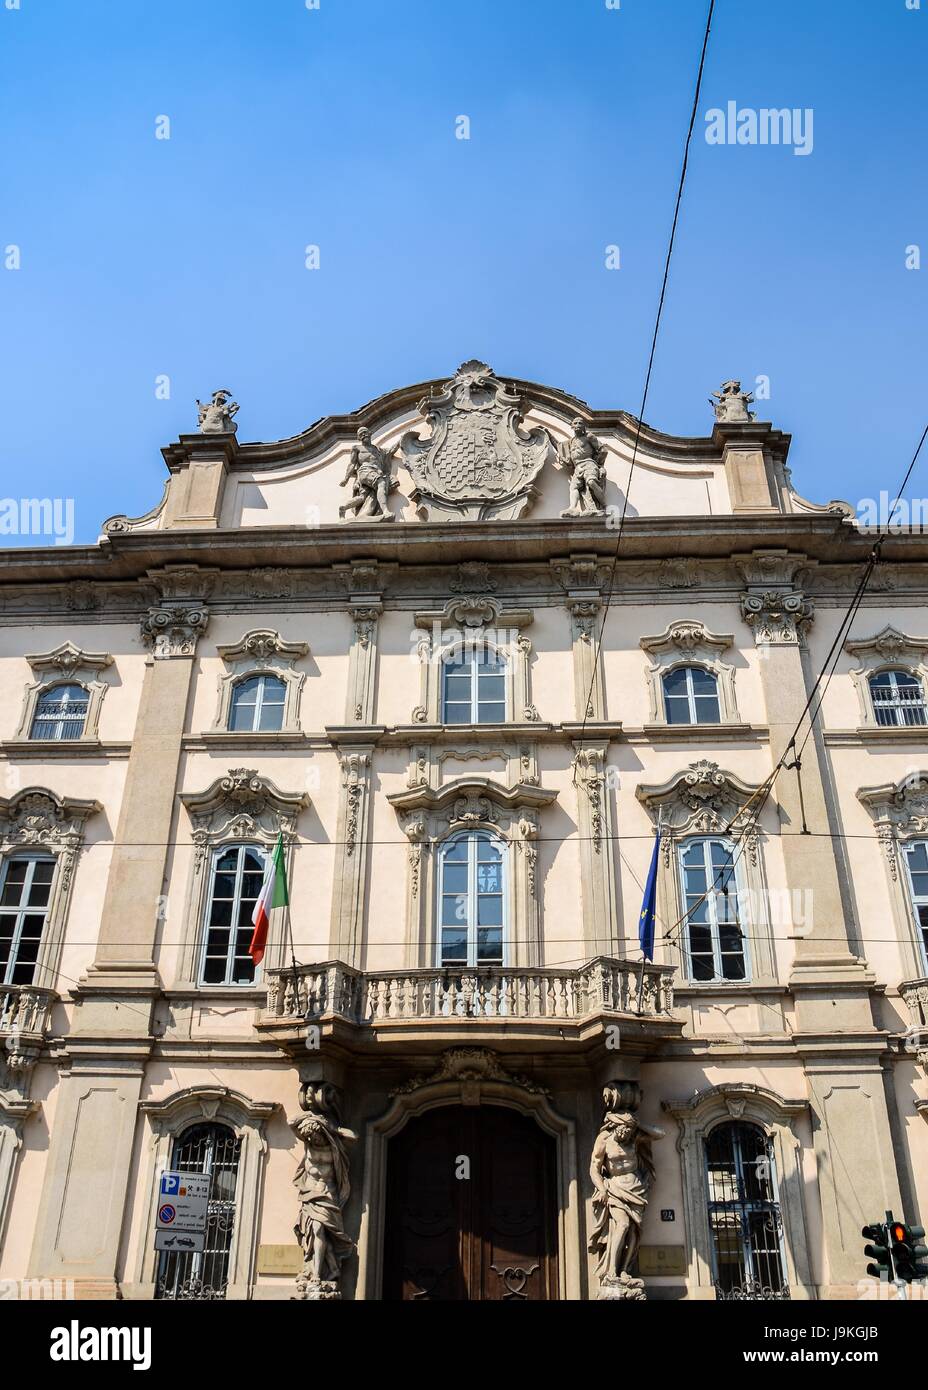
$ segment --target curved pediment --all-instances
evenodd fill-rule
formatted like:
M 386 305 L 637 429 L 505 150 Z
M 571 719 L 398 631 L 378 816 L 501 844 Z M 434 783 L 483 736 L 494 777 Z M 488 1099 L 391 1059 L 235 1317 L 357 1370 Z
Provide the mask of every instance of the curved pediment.
M 392 390 L 346 415 L 325 416 L 296 436 L 270 443 L 241 443 L 227 392 L 213 393 L 221 402 L 201 409 L 200 432 L 183 435 L 162 451 L 172 477 L 163 502 L 142 518 L 111 517 L 103 526 L 108 535 L 144 530 L 300 526 L 366 527 L 427 522 L 562 520 L 617 525 L 619 516 L 713 516 L 745 509 L 746 498 L 759 511 L 791 510 L 791 494 L 783 468 L 790 437 L 754 419 L 744 404 L 748 395 L 726 396 L 707 437 L 676 437 L 664 434 L 622 410 L 597 410 L 568 392 L 524 380 L 497 376 L 488 364 L 471 358 L 451 376 Z

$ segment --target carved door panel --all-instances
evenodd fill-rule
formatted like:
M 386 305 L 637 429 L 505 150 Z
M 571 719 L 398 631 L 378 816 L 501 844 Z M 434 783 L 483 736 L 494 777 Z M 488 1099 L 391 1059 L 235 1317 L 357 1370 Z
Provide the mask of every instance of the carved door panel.
M 389 1146 L 383 1296 L 385 1300 L 452 1301 L 537 1301 L 557 1298 L 555 1158 L 554 1142 L 530 1118 L 500 1107 L 446 1107 L 412 1120 Z M 470 1177 L 459 1177 L 464 1162 L 470 1165 Z

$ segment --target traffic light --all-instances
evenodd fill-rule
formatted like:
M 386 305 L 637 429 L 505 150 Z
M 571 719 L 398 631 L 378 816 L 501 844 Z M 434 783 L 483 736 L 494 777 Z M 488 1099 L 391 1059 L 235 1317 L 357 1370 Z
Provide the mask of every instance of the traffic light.
M 928 1257 L 928 1247 L 921 1242 L 925 1235 L 924 1228 L 895 1220 L 887 1228 L 891 1244 L 891 1252 L 896 1278 L 907 1283 L 928 1277 L 928 1266 L 920 1262 Z
M 870 1242 L 864 1248 L 864 1254 L 876 1262 L 867 1265 L 866 1272 L 874 1278 L 892 1280 L 894 1279 L 893 1257 L 888 1227 L 881 1223 L 876 1223 L 863 1226 L 861 1234 Z

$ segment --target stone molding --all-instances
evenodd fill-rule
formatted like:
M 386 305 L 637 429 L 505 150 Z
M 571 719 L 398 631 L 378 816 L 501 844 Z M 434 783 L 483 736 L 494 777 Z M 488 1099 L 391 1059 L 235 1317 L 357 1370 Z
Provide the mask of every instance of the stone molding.
M 150 1299 L 154 1296 L 159 1256 L 153 1248 L 157 1202 L 157 1176 L 171 1166 L 174 1145 L 186 1129 L 203 1122 L 227 1125 L 241 1139 L 234 1225 L 230 1253 L 227 1298 L 240 1301 L 249 1298 L 253 1287 L 257 1225 L 262 1203 L 262 1182 L 268 1146 L 265 1134 L 266 1124 L 281 1108 L 277 1102 L 255 1102 L 241 1092 L 228 1087 L 207 1084 L 187 1087 L 160 1100 L 141 1101 L 138 1108 L 147 1125 L 146 1186 L 141 1189 L 149 1195 L 136 1261 L 133 1297 Z
M 726 1082 L 700 1092 L 686 1100 L 662 1102 L 662 1109 L 676 1120 L 678 1127 L 677 1149 L 681 1154 L 685 1228 L 691 1243 L 688 1282 L 690 1296 L 709 1297 L 714 1286 L 714 1252 L 706 1205 L 705 1141 L 716 1126 L 734 1120 L 755 1124 L 772 1140 L 779 1200 L 784 1229 L 784 1273 L 793 1299 L 809 1299 L 813 1292 L 804 1199 L 804 1183 L 800 1160 L 802 1146 L 796 1129 L 811 1112 L 808 1100 L 783 1098 L 769 1088 L 745 1082 Z
M 700 621 L 683 619 L 672 621 L 660 635 L 641 637 L 639 645 L 653 660 L 646 673 L 650 706 L 650 720 L 666 723 L 663 687 L 663 678 L 677 667 L 697 666 L 710 673 L 715 678 L 719 704 L 721 724 L 736 724 L 742 722 L 737 707 L 733 666 L 722 662 L 721 653 L 733 645 L 733 635 L 714 634 Z
M 25 656 L 36 679 L 25 687 L 19 725 L 14 736 L 15 740 L 31 740 L 31 731 L 38 703 L 43 694 L 57 685 L 72 683 L 82 686 L 88 693 L 88 708 L 79 740 L 95 742 L 99 740 L 99 721 L 103 699 L 108 688 L 107 683 L 99 678 L 102 671 L 113 664 L 113 658 L 109 653 L 84 651 L 68 640 L 46 653 L 33 654 Z
M 902 670 L 921 682 L 923 695 L 928 691 L 928 638 L 910 638 L 889 623 L 869 638 L 845 641 L 844 650 L 849 656 L 857 658 L 858 665 L 850 671 L 859 702 L 862 727 L 871 729 L 887 727 L 877 724 L 869 683 L 872 677 L 886 670 Z M 911 726 L 913 731 L 920 726 Z
M 462 595 L 451 599 L 440 609 L 418 610 L 413 617 L 414 628 L 425 630 L 416 647 L 420 674 L 419 702 L 412 712 L 413 723 L 442 724 L 442 668 L 446 657 L 455 652 L 466 652 L 469 646 L 483 644 L 505 658 L 506 717 L 508 721 L 540 722 L 540 716 L 531 699 L 531 667 L 532 643 L 522 630 L 533 622 L 535 613 L 531 609 L 508 608 L 488 593 Z
M 97 800 L 61 797 L 46 788 L 31 786 L 21 790 L 9 798 L 0 798 L 0 855 L 6 860 L 17 852 L 39 851 L 52 857 L 56 864 L 47 907 L 46 919 L 36 963 L 34 986 L 50 989 L 55 988 L 69 906 L 79 859 L 85 840 L 87 821 L 103 809 Z
M 246 632 L 237 643 L 217 646 L 217 652 L 229 668 L 226 674 L 218 678 L 217 710 L 211 732 L 234 732 L 229 729 L 234 686 L 254 675 L 269 674 L 281 680 L 286 688 L 282 727 L 279 734 L 297 734 L 301 732 L 299 707 L 301 694 L 306 677 L 304 673 L 293 670 L 294 662 L 310 653 L 308 643 L 285 641 L 278 630 L 257 628 Z M 241 731 L 247 739 L 251 731 Z
M 212 861 L 217 850 L 234 845 L 254 844 L 270 852 L 280 832 L 283 837 L 291 877 L 298 816 L 311 803 L 308 794 L 283 792 L 252 768 L 230 768 L 225 776 L 216 779 L 206 791 L 198 793 L 181 793 L 180 799 L 190 817 L 193 852 L 187 889 L 178 974 L 179 983 L 197 984 L 205 929 L 205 909 L 209 891 Z M 265 959 L 268 968 L 278 965 L 284 944 L 271 929 Z

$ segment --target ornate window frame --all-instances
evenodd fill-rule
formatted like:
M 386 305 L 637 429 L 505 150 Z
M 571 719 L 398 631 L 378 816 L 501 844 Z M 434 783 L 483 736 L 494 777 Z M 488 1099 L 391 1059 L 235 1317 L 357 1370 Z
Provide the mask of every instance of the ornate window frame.
M 55 741 L 71 743 L 99 742 L 99 721 L 103 699 L 109 684 L 99 678 L 101 672 L 113 663 L 113 657 L 107 653 L 88 652 L 67 641 L 48 652 L 25 656 L 36 679 L 25 688 L 19 726 L 14 736 L 15 740 L 46 743 L 52 740 L 32 740 L 31 732 L 38 703 L 42 695 L 57 685 L 68 683 L 80 685 L 89 692 L 88 706 L 82 733 L 78 739 Z
M 44 929 L 37 957 L 33 988 L 55 989 L 77 862 L 84 843 L 87 819 L 102 809 L 97 801 L 61 797 L 46 788 L 32 786 L 21 790 L 8 799 L 0 797 L 0 856 L 4 861 L 23 853 L 37 852 L 53 857 L 55 864 Z
M 684 895 L 678 848 L 682 842 L 692 838 L 722 838 L 738 836 L 745 825 L 744 813 L 747 804 L 759 789 L 722 769 L 714 762 L 702 758 L 659 785 L 638 784 L 636 795 L 655 823 L 660 826 L 662 839 L 662 860 L 658 883 L 658 917 L 666 923 L 676 922 L 683 913 Z M 687 954 L 680 931 L 667 949 L 680 972 L 680 983 L 691 989 L 737 990 L 776 983 L 776 962 L 768 890 L 762 852 L 763 832 L 755 822 L 747 836 L 740 860 L 744 889 L 749 895 L 750 913 L 742 918 L 742 925 L 751 938 L 747 956 L 751 971 L 750 978 L 742 981 L 695 981 L 688 978 L 686 967 Z
M 174 1141 L 189 1127 L 205 1122 L 228 1125 L 241 1140 L 236 1201 L 236 1215 L 229 1261 L 229 1280 L 226 1297 L 231 1300 L 247 1300 L 255 1278 L 256 1242 L 263 1172 L 268 1146 L 265 1134 L 266 1122 L 281 1108 L 277 1102 L 257 1102 L 230 1088 L 212 1085 L 186 1087 L 164 1100 L 140 1102 L 139 1110 L 147 1122 L 147 1143 L 146 1184 L 142 1190 L 148 1198 L 139 1239 L 133 1297 L 153 1299 L 160 1253 L 153 1248 L 157 1202 L 157 1176 L 169 1168 Z
M 310 653 L 307 642 L 286 642 L 278 631 L 270 629 L 248 630 L 237 643 L 217 646 L 217 652 L 226 664 L 228 671 L 218 678 L 216 715 L 210 732 L 239 735 L 246 739 L 262 731 L 234 731 L 229 728 L 233 689 L 238 683 L 251 676 L 273 675 L 285 684 L 285 701 L 281 730 L 267 731 L 265 735 L 296 734 L 300 732 L 300 700 L 307 673 L 293 670 L 294 662 Z
M 745 1082 L 728 1082 L 709 1088 L 684 1101 L 663 1101 L 663 1109 L 675 1118 L 679 1129 L 677 1147 L 681 1159 L 685 1231 L 689 1245 L 688 1296 L 709 1299 L 714 1293 L 712 1237 L 708 1217 L 708 1189 L 705 1164 L 705 1139 L 720 1124 L 736 1120 L 756 1124 L 771 1138 L 776 1166 L 782 1219 L 786 1278 L 792 1298 L 805 1301 L 813 1295 L 800 1156 L 802 1146 L 795 1127 L 810 1109 L 807 1099 L 787 1100 L 768 1088 Z
M 713 634 L 703 623 L 692 620 L 677 620 L 670 623 L 662 634 L 640 638 L 640 648 L 653 659 L 646 672 L 650 707 L 649 718 L 652 723 L 667 724 L 663 685 L 664 677 L 679 667 L 700 667 L 715 678 L 721 724 L 738 724 L 742 722 L 737 706 L 734 675 L 735 668 L 721 660 L 721 653 L 733 645 L 733 634 Z M 672 726 L 685 728 L 693 725 Z
M 857 658 L 858 665 L 849 672 L 856 691 L 860 709 L 862 727 L 869 729 L 884 729 L 892 726 L 880 725 L 877 721 L 869 684 L 871 678 L 886 670 L 898 670 L 907 673 L 920 681 L 926 700 L 928 700 L 928 638 L 910 638 L 887 623 L 881 631 L 866 639 L 845 642 L 844 649 L 848 655 Z M 896 726 L 916 730 L 925 726 Z
M 507 857 L 505 920 L 509 941 L 505 955 L 510 967 L 540 966 L 543 962 L 536 841 L 539 833 L 539 810 L 555 801 L 556 793 L 522 781 L 507 789 L 485 777 L 469 775 L 454 779 L 438 790 L 422 784 L 388 796 L 409 842 L 406 900 L 406 968 L 433 967 L 438 955 L 438 847 L 460 830 L 484 830 L 497 836 L 506 847 Z
M 910 772 L 898 782 L 857 789 L 856 796 L 874 820 L 877 837 L 882 847 L 890 884 L 890 895 L 897 937 L 903 955 L 903 978 L 923 977 L 926 972 L 920 941 L 920 927 L 915 918 L 906 865 L 901 862 L 900 850 L 910 841 L 928 838 L 928 770 Z
M 419 702 L 412 712 L 412 723 L 441 725 L 442 721 L 442 665 L 447 652 L 483 642 L 506 659 L 506 722 L 537 722 L 541 719 L 531 699 L 531 641 L 522 630 L 533 622 L 534 614 L 527 609 L 507 609 L 495 598 L 480 593 L 451 599 L 442 609 L 416 612 L 413 626 L 423 632 L 416 646 L 420 672 Z M 447 727 L 466 729 L 480 726 L 461 724 Z
M 192 823 L 191 837 L 194 847 L 187 890 L 177 985 L 202 991 L 241 992 L 244 986 L 201 985 L 198 978 L 205 931 L 205 912 L 214 853 L 218 848 L 251 843 L 270 853 L 280 832 L 286 849 L 288 877 L 291 873 L 299 812 L 310 804 L 308 794 L 281 792 L 274 783 L 248 768 L 232 768 L 203 792 L 180 795 Z M 275 969 L 283 963 L 284 944 L 271 925 L 263 969 Z

